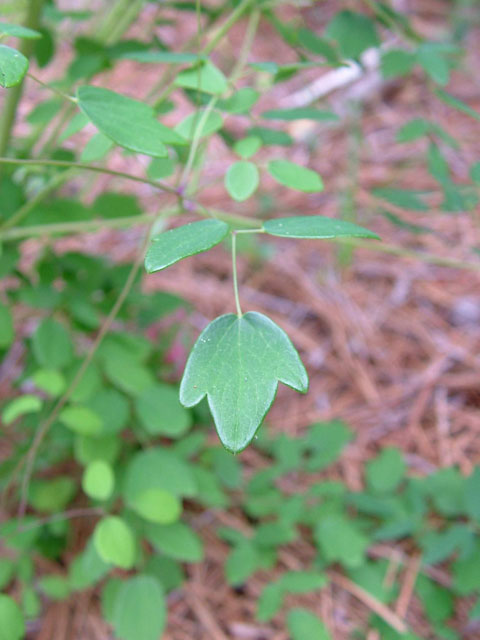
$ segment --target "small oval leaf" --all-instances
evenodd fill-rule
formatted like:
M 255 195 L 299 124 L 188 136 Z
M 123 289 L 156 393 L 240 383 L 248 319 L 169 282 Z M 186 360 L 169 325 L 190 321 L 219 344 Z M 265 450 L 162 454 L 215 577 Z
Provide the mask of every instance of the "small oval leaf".
M 88 118 L 101 132 L 119 145 L 132 151 L 155 157 L 164 157 L 168 155 L 165 144 L 186 144 L 186 142 L 180 135 L 157 120 L 153 109 L 148 105 L 128 97 L 103 88 L 91 86 L 82 86 L 77 89 L 78 106 Z
M 108 516 L 100 521 L 96 526 L 93 535 L 94 545 L 96 550 L 104 562 L 126 569 L 131 569 L 135 561 L 136 552 L 135 539 L 130 528 L 123 519 L 117 516 Z
M 301 166 L 286 160 L 279 160 L 270 161 L 267 168 L 271 176 L 279 183 L 287 187 L 304 192 L 318 192 L 323 190 L 323 183 L 319 174 L 312 170 Z
M 254 193 L 258 186 L 259 182 L 259 173 L 257 167 L 253 163 L 246 161 L 240 161 L 231 165 L 228 170 L 225 177 L 225 185 L 228 192 L 233 199 L 237 201 L 243 201 L 247 199 Z
M 7 88 L 14 86 L 20 83 L 24 77 L 28 69 L 28 61 L 26 57 L 17 50 L 5 45 L 0 45 L 0 86 Z
M 192 223 L 169 230 L 155 237 L 147 252 L 145 260 L 145 269 L 149 274 L 163 269 L 183 259 L 207 250 L 220 243 L 227 235 L 229 227 L 224 221 L 210 219 Z
M 264 222 L 263 227 L 264 231 L 270 235 L 302 239 L 326 239 L 340 237 L 358 237 L 379 239 L 379 236 L 373 232 L 350 222 L 323 216 L 300 216 L 294 217 L 278 218 Z

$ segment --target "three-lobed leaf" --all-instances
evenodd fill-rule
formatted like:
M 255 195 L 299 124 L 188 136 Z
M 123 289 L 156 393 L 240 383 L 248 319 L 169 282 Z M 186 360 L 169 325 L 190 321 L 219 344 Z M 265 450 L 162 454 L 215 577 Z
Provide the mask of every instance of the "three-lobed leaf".
M 207 250 L 220 243 L 227 235 L 229 227 L 225 222 L 214 219 L 210 219 L 191 223 L 167 231 L 155 237 L 147 252 L 145 260 L 145 269 L 149 274 L 163 269 L 185 258 Z
M 207 326 L 198 339 L 188 359 L 180 389 L 180 400 L 187 408 L 196 405 L 206 396 L 212 413 L 220 440 L 227 449 L 235 453 L 244 449 L 251 441 L 273 402 L 279 381 L 303 393 L 308 389 L 308 377 L 299 356 L 285 332 L 266 316 L 256 312 L 248 312 L 240 317 L 233 314 L 220 316 Z

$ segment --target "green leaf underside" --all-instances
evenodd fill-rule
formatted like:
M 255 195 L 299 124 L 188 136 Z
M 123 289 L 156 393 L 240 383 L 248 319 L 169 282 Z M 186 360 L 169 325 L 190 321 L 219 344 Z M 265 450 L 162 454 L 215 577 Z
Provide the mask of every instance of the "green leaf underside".
M 296 164 L 286 160 L 271 160 L 268 164 L 267 170 L 274 179 L 281 184 L 287 187 L 304 192 L 318 192 L 323 190 L 323 183 L 321 177 L 317 172 L 305 167 Z
M 105 135 L 121 146 L 132 151 L 155 157 L 164 157 L 168 155 L 165 144 L 186 144 L 185 140 L 177 133 L 156 120 L 153 108 L 146 104 L 106 89 L 92 86 L 82 86 L 77 89 L 78 104 L 80 108 L 94 125 Z
M 380 239 L 378 235 L 369 230 L 350 222 L 323 216 L 299 216 L 297 217 L 278 218 L 264 222 L 263 229 L 267 234 L 276 236 L 303 239 L 326 239 L 340 237 L 354 237 Z
M 9 36 L 27 39 L 34 39 L 41 38 L 42 34 L 37 31 L 31 29 L 20 25 L 4 23 L 5 22 L 0 22 L 0 34 L 4 34 Z
M 318 121 L 338 121 L 339 117 L 331 111 L 312 108 L 293 108 L 291 109 L 278 109 L 266 111 L 261 114 L 262 118 L 272 120 L 292 121 L 302 119 Z
M 230 314 L 221 316 L 208 325 L 198 339 L 188 359 L 180 389 L 180 401 L 187 407 L 197 405 L 206 394 L 220 439 L 225 448 L 234 453 L 242 451 L 251 441 L 273 402 L 279 381 L 305 394 L 308 387 L 308 377 L 300 358 L 285 332 L 266 316 L 256 312 L 249 312 L 240 317 Z
M 147 252 L 145 260 L 145 269 L 149 274 L 163 269 L 183 259 L 207 250 L 220 243 L 228 233 L 229 226 L 223 221 L 211 219 L 192 223 L 167 231 L 154 238 Z
M 230 166 L 225 177 L 225 185 L 227 190 L 232 198 L 237 201 L 243 201 L 247 199 L 254 193 L 258 186 L 259 182 L 259 173 L 257 167 L 253 163 L 246 161 L 239 161 Z
M 14 86 L 20 83 L 28 70 L 28 61 L 26 57 L 17 50 L 5 45 L 0 45 L 0 86 L 7 88 Z

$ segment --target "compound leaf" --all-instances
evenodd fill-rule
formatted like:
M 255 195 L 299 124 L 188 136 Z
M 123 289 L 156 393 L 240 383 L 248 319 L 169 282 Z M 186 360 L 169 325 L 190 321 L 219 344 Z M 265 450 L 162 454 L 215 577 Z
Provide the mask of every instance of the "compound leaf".
M 380 239 L 375 233 L 350 222 L 323 216 L 299 216 L 295 217 L 278 218 L 266 221 L 263 225 L 263 229 L 267 234 L 277 236 L 304 239 L 326 239 L 340 237 L 358 237 Z
M 188 359 L 180 389 L 180 400 L 187 408 L 196 405 L 206 394 L 219 436 L 225 448 L 235 453 L 241 451 L 249 444 L 273 402 L 279 381 L 305 394 L 308 387 L 308 377 L 299 356 L 285 332 L 266 316 L 256 312 L 249 312 L 240 317 L 231 313 L 221 316 L 208 325 L 198 339 Z
M 149 274 L 163 269 L 185 258 L 207 250 L 220 243 L 228 233 L 228 224 L 219 220 L 210 219 L 192 223 L 169 230 L 155 237 L 147 252 L 145 260 L 145 269 Z

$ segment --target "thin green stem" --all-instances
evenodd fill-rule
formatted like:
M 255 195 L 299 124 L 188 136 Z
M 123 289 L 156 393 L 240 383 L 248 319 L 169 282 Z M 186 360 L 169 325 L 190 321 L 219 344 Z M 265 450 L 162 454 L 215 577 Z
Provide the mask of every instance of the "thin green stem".
M 29 72 L 27 72 L 27 76 L 40 85 L 45 88 L 53 92 L 64 99 L 76 104 L 78 101 L 76 98 L 67 94 L 55 87 L 44 82 Z
M 233 285 L 235 301 L 236 308 L 239 319 L 243 315 L 240 303 L 238 284 L 237 268 L 236 257 L 236 231 L 232 231 L 232 269 Z
M 219 28 L 208 44 L 204 48 L 202 52 L 205 55 L 209 55 L 237 21 L 239 20 L 251 4 L 252 4 L 253 0 L 242 0 L 226 20 Z
M 250 16 L 241 50 L 239 54 L 237 62 L 228 79 L 228 81 L 232 86 L 240 76 L 247 61 L 253 43 L 260 19 L 260 12 L 254 9 Z M 214 95 L 209 102 L 196 126 L 187 162 L 181 176 L 179 183 L 185 187 L 192 168 L 201 138 L 201 132 L 208 117 L 220 97 Z
M 7 152 L 13 127 L 15 123 L 17 109 L 23 90 L 24 82 L 23 81 L 18 84 L 7 91 L 5 102 L 2 111 L 2 115 L 0 125 L 0 156 L 4 156 Z M 44 0 L 29 0 L 26 18 L 25 17 L 24 26 L 35 30 L 38 26 L 42 7 Z M 28 58 L 32 51 L 34 45 L 34 41 L 29 39 L 23 39 L 18 49 L 24 56 Z
M 116 171 L 102 167 L 81 163 L 44 159 L 19 159 L 0 157 L 0 164 L 27 165 L 49 166 L 56 167 L 72 168 L 106 174 L 117 177 L 149 185 L 172 194 L 178 195 L 177 190 L 161 182 L 139 177 L 126 173 Z
M 119 229 L 132 226 L 150 224 L 155 216 L 149 213 L 140 215 L 107 219 L 99 219 L 84 221 L 33 225 L 29 226 L 12 228 L 4 231 L 0 229 L 0 241 L 5 240 L 14 240 L 27 239 L 33 237 L 47 237 L 55 235 L 63 235 L 94 232 L 100 229 Z M 171 216 L 179 212 L 179 208 L 173 208 L 170 213 Z
M 53 191 L 70 179 L 76 172 L 72 169 L 57 174 L 41 189 L 9 218 L 5 222 L 0 228 L 0 237 L 5 236 L 1 232 L 6 229 L 10 229 L 21 222 L 29 213 Z

